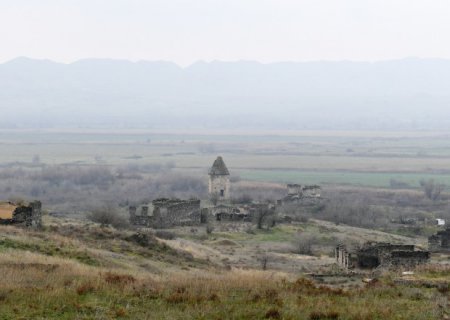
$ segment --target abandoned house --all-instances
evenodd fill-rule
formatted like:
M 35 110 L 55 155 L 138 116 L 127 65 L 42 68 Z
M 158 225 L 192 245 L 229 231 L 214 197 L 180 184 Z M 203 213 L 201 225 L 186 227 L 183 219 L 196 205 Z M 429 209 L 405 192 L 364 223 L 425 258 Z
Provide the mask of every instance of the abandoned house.
M 208 173 L 209 175 L 209 193 L 210 197 L 216 197 L 218 201 L 230 200 L 230 174 L 221 156 L 218 156 L 214 162 Z
M 315 203 L 321 196 L 320 192 L 321 188 L 320 186 L 314 185 L 287 184 L 287 194 L 284 198 L 277 201 L 277 204 L 282 205 L 280 204 L 300 202 L 304 203 L 307 202 Z
M 36 201 L 25 204 L 15 204 L 11 202 L 0 202 L 0 224 L 13 224 L 22 225 L 28 227 L 33 227 L 40 228 L 42 225 L 42 219 L 41 202 Z
M 243 208 L 238 208 L 236 207 L 220 204 L 210 209 L 212 210 L 211 211 L 211 215 L 214 216 L 217 221 L 251 221 L 251 216 L 248 211 Z
M 433 235 L 428 238 L 428 242 L 429 250 L 433 252 L 450 252 L 450 226 L 446 229 L 441 231 L 439 231 L 434 235 Z
M 135 226 L 150 227 L 152 222 L 153 214 L 149 215 L 149 205 L 142 205 L 138 207 L 134 206 L 130 206 L 129 209 L 129 218 L 130 224 Z
M 202 221 L 200 205 L 200 200 L 194 199 L 185 200 L 160 198 L 160 199 L 153 200 L 151 205 L 143 205 L 139 207 L 129 206 L 130 222 L 133 225 L 138 226 L 158 228 L 168 228 L 178 226 L 196 225 L 201 223 Z
M 428 262 L 430 255 L 429 251 L 416 250 L 415 245 L 398 245 L 387 243 L 367 243 L 357 250 L 347 250 L 347 246 L 340 244 L 335 249 L 335 258 L 338 265 L 345 269 L 351 269 L 355 268 L 362 269 L 389 268 L 413 268 L 418 265 L 424 264 Z

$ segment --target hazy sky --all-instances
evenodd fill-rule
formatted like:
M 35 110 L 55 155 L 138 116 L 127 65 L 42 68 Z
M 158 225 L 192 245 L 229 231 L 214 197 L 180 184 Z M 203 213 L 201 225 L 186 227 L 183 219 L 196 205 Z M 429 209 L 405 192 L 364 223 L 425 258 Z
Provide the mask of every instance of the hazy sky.
M 49 59 L 62 62 L 70 62 L 83 58 L 118 58 L 134 60 L 168 60 L 186 65 L 198 60 L 255 60 L 263 62 L 284 61 L 335 60 L 381 60 L 408 57 L 431 57 L 450 58 L 450 0 L 444 0 L 0 0 L 0 62 L 20 56 Z

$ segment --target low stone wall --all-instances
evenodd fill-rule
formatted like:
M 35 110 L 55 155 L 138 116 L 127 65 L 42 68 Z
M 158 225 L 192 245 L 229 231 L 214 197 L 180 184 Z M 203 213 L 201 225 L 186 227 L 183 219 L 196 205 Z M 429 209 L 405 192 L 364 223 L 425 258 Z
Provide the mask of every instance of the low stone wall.
M 413 252 L 405 251 L 392 251 L 389 263 L 389 267 L 394 267 L 413 268 L 419 265 L 426 264 L 429 260 L 431 254 L 427 251 L 411 251 Z

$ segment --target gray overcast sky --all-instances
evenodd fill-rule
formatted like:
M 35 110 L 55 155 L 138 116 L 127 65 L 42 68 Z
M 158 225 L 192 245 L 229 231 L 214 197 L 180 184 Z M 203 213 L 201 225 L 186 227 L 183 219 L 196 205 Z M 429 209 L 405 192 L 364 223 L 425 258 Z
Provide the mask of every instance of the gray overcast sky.
M 450 58 L 450 0 L 445 0 L 0 0 L 0 63 L 19 56 L 49 59 L 62 62 L 70 62 L 84 58 L 119 58 L 133 60 L 167 60 L 187 65 L 198 60 L 256 60 L 261 62 L 327 60 L 380 60 L 410 57 L 429 57 Z

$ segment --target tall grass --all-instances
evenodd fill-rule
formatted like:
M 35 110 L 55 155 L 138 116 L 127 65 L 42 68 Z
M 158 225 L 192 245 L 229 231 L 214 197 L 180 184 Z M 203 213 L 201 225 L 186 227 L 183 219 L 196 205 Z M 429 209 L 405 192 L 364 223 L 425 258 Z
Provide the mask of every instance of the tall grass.
M 136 272 L 87 266 L 74 261 L 55 257 L 47 257 L 39 254 L 8 251 L 0 254 L 0 304 L 2 319 L 108 319 L 112 318 L 135 319 L 295 319 L 433 319 L 442 316 L 441 299 L 446 294 L 432 288 L 411 288 L 397 286 L 389 282 L 381 282 L 377 285 L 364 288 L 343 289 L 320 286 L 307 279 L 289 280 L 285 274 L 253 270 L 209 271 L 186 271 L 168 272 L 162 275 L 154 275 L 148 272 Z

